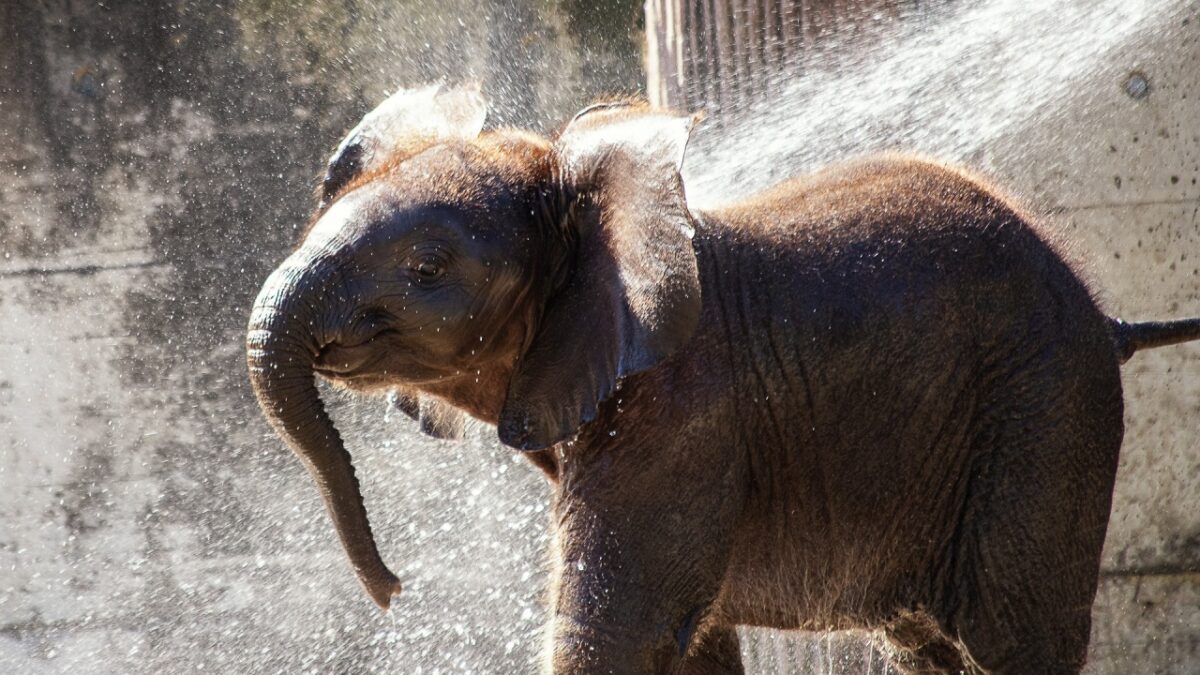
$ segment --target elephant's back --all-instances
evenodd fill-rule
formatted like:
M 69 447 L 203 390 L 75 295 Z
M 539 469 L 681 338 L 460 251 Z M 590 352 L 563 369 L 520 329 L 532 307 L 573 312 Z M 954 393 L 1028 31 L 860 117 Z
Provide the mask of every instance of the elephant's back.
M 740 323 L 747 354 L 761 354 L 761 344 L 794 345 L 795 360 L 812 360 L 811 369 L 838 364 L 833 380 L 857 376 L 863 387 L 881 392 L 877 378 L 900 378 L 897 388 L 932 377 L 952 365 L 964 373 L 994 350 L 1012 350 L 1016 341 L 1035 351 L 1047 341 L 1069 341 L 1090 359 L 1114 360 L 1106 321 L 1091 292 L 1032 214 L 1001 192 L 961 170 L 910 157 L 885 155 L 843 164 L 787 182 L 744 201 L 698 215 L 696 245 L 707 312 L 726 323 Z
M 788 317 L 791 306 L 812 317 L 827 313 L 835 325 L 838 317 L 905 321 L 929 312 L 940 313 L 939 323 L 967 318 L 970 309 L 991 319 L 1000 311 L 1015 313 L 1051 295 L 1102 319 L 1090 292 L 1041 223 L 1015 200 L 981 179 L 962 170 L 918 158 L 896 155 L 881 155 L 845 163 L 783 183 L 740 202 L 699 214 L 697 244 L 702 265 L 718 266 L 718 282 L 733 267 L 754 282 L 743 286 L 741 303 L 764 304 L 760 310 Z
M 798 237 L 805 240 L 821 237 L 834 241 L 863 234 L 859 228 L 871 225 L 901 227 L 911 236 L 941 229 L 948 223 L 955 223 L 960 227 L 1016 216 L 1018 220 L 1025 220 L 1017 201 L 984 178 L 961 168 L 915 156 L 888 153 L 867 156 L 829 166 L 809 174 L 791 178 L 746 198 L 711 209 L 707 213 L 723 225 L 760 237 L 772 238 L 782 242 Z

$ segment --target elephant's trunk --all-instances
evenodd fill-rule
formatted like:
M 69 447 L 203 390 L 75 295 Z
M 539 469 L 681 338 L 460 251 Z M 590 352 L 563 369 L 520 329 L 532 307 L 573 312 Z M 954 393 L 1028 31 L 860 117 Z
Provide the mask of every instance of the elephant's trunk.
M 368 594 L 383 610 L 389 607 L 391 596 L 401 592 L 400 582 L 381 560 L 369 524 L 351 459 L 317 392 L 313 366 L 320 349 L 326 344 L 322 323 L 330 298 L 329 288 L 335 277 L 327 258 L 301 251 L 294 254 L 269 277 L 253 307 L 247 335 L 247 357 L 251 381 L 262 411 L 276 431 L 304 463 L 319 488 L 326 507 L 358 577 Z

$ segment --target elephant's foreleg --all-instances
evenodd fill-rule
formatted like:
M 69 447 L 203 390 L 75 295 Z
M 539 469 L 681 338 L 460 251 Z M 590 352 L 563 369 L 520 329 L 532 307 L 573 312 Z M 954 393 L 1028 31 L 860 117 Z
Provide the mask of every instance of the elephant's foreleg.
M 707 619 L 723 582 L 726 557 L 721 550 L 695 545 L 698 538 L 669 526 L 671 518 L 648 522 L 642 518 L 629 518 L 619 504 L 598 509 L 595 505 L 573 504 L 559 531 L 550 639 L 551 672 L 557 673 L 737 673 L 737 636 L 731 631 L 714 635 Z M 685 658 L 694 655 L 694 666 L 681 671 Z
M 622 572 L 641 565 L 620 554 L 614 554 L 611 568 L 606 557 L 590 557 L 565 561 L 555 599 L 555 609 L 549 628 L 549 671 L 556 674 L 611 673 L 651 674 L 684 673 L 740 673 L 736 634 L 731 631 L 702 636 L 697 629 L 698 618 L 714 599 L 716 589 L 705 589 L 703 584 L 689 579 L 672 589 L 674 577 L 664 574 L 656 578 L 667 583 L 647 583 L 637 575 L 619 576 Z

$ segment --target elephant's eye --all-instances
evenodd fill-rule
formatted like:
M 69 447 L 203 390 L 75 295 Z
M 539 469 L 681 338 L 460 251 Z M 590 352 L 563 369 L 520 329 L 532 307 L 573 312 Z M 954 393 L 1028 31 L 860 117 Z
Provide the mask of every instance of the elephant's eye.
M 440 260 L 432 258 L 424 258 L 417 263 L 412 269 L 415 279 L 419 282 L 426 283 L 434 281 L 442 276 L 444 272 L 444 268 Z

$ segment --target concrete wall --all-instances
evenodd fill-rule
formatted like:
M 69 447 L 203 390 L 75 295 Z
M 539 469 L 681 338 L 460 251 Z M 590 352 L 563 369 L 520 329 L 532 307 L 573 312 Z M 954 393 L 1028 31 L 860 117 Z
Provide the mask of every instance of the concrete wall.
M 531 670 L 542 620 L 545 488 L 535 472 L 480 429 L 462 446 L 429 441 L 375 403 L 334 396 L 334 414 L 347 434 L 383 551 L 407 584 L 391 615 L 381 615 L 362 598 L 306 474 L 261 422 L 245 380 L 241 338 L 250 300 L 306 219 L 313 177 L 342 130 L 390 85 L 466 75 L 483 78 L 499 122 L 551 126 L 599 92 L 636 86 L 636 50 L 580 38 L 578 16 L 549 3 L 443 1 L 430 10 L 413 3 L 243 1 L 223 3 L 123 3 L 120 10 L 66 2 L 0 4 L 0 548 L 0 672 L 521 672 Z M 1019 147 L 971 157 L 1051 210 L 1073 237 L 1109 307 L 1129 318 L 1200 314 L 1200 106 L 1200 16 L 1181 5 L 1172 9 L 1172 30 L 1138 37 L 1083 80 L 1054 126 L 1025 126 L 996 141 Z M 1093 636 L 1092 673 L 1192 673 L 1200 656 L 1200 455 L 1200 348 L 1189 346 L 1140 355 L 1126 369 L 1128 429 Z M 805 639 L 750 632 L 746 640 L 753 671 L 882 672 L 883 667 L 859 636 Z M 1135 101 L 1121 87 L 1133 68 L 1147 73 L 1152 93 Z
M 528 671 L 540 630 L 545 488 L 535 471 L 490 440 L 455 446 L 424 440 L 406 420 L 385 419 L 382 404 L 337 400 L 334 413 L 346 427 L 383 549 L 407 584 L 397 611 L 385 616 L 363 600 L 308 477 L 260 419 L 246 380 L 242 340 L 249 307 L 260 283 L 292 246 L 309 213 L 315 177 L 343 132 L 391 86 L 479 78 L 493 104 L 490 123 L 552 128 L 602 92 L 636 91 L 641 80 L 636 38 L 613 27 L 605 44 L 579 38 L 577 17 L 553 3 L 447 0 L 436 3 L 244 0 L 232 2 L 0 3 L 0 673 L 330 672 Z

